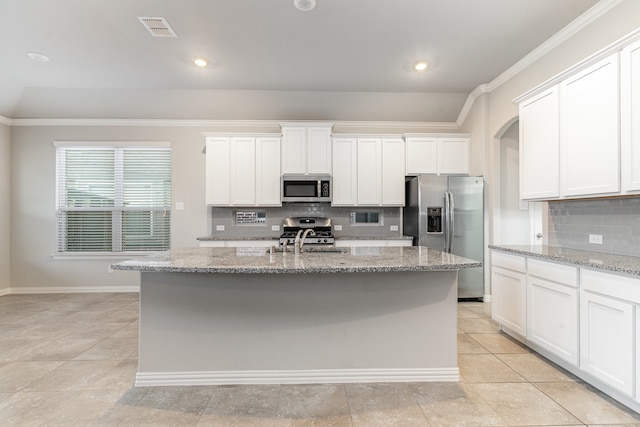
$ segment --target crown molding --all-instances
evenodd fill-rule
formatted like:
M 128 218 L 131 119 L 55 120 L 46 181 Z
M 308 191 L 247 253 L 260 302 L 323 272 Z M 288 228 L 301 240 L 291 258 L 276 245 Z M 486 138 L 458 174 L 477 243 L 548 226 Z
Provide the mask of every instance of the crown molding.
M 591 23 L 624 1 L 625 0 L 601 0 L 596 4 L 529 53 L 495 78 L 491 82 L 479 86 L 470 93 L 456 121 L 458 126 L 462 126 L 476 98 L 483 93 L 492 92 L 504 83 L 521 72 L 543 56 L 557 47 Z
M 124 127 L 128 126 L 153 127 L 161 126 L 172 127 L 199 127 L 212 129 L 245 128 L 272 128 L 276 131 L 280 132 L 280 126 L 283 122 L 279 120 L 199 120 L 177 119 L 14 119 L 8 121 L 11 126 L 117 126 Z M 351 132 L 372 129 L 413 129 L 423 131 L 446 129 L 458 130 L 458 125 L 454 122 L 422 122 L 388 121 L 332 121 L 334 129 L 339 128 L 341 132 Z M 303 124 L 309 125 L 314 122 L 305 121 L 287 121 L 286 125 Z
M 12 121 L 11 119 L 0 115 L 0 124 L 2 124 L 10 126 L 12 125 Z

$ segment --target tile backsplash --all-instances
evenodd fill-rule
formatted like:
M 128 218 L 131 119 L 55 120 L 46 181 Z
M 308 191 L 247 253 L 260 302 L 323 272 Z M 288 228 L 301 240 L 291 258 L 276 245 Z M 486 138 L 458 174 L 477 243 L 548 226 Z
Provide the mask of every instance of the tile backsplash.
M 399 236 L 401 232 L 401 207 L 376 207 L 366 208 L 344 207 L 332 207 L 327 203 L 284 203 L 282 207 L 263 207 L 235 208 L 209 207 L 209 236 L 234 237 L 269 237 L 278 238 L 283 230 L 272 230 L 273 226 L 281 227 L 283 218 L 288 217 L 315 216 L 331 218 L 333 225 L 342 226 L 341 230 L 334 230 L 333 234 L 337 237 Z M 381 224 L 352 225 L 350 219 L 350 212 L 377 212 L 381 218 Z M 390 230 L 393 225 L 396 231 Z
M 561 201 L 549 202 L 549 245 L 607 253 L 636 256 L 640 257 L 640 197 Z M 589 243 L 589 234 L 602 235 L 602 244 Z

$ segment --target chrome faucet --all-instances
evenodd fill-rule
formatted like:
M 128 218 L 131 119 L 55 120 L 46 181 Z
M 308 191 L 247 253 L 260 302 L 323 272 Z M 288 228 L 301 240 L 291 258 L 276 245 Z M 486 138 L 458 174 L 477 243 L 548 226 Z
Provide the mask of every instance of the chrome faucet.
M 299 246 L 299 251 L 302 252 L 302 248 L 304 244 L 306 238 L 309 234 L 313 236 L 315 233 L 313 229 L 308 229 L 303 233 Z
M 297 233 L 295 238 L 294 245 L 294 254 L 299 254 L 300 252 L 300 238 L 303 231 L 301 228 Z

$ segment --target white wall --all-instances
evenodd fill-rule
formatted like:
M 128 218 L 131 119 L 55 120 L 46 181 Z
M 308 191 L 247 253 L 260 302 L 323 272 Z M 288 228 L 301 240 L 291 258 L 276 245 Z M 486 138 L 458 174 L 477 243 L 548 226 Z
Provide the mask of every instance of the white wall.
M 173 171 L 173 200 L 184 202 L 185 211 L 172 211 L 172 247 L 197 246 L 197 237 L 206 235 L 207 218 L 204 197 L 204 138 L 201 133 L 207 129 L 192 127 L 123 127 L 101 126 L 88 127 L 80 126 L 18 126 L 13 128 L 11 161 L 13 198 L 11 207 L 12 215 L 12 288 L 37 287 L 132 286 L 139 285 L 139 274 L 135 272 L 108 272 L 108 265 L 119 260 L 96 260 L 52 259 L 56 247 L 55 208 L 55 152 L 52 144 L 53 140 L 91 140 L 170 141 L 172 145 Z
M 10 287 L 11 274 L 10 276 L 10 244 L 11 240 L 10 225 L 10 210 L 11 200 L 10 185 L 11 173 L 10 150 L 11 146 L 10 142 L 11 134 L 11 129 L 8 125 L 0 123 L 0 296 Z

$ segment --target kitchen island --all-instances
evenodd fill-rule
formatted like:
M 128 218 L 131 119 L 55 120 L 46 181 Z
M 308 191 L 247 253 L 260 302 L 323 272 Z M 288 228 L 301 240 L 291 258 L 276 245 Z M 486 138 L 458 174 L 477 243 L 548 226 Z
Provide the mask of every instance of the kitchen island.
M 457 271 L 461 268 L 478 267 L 478 262 L 424 247 L 354 247 L 330 252 L 270 253 L 264 248 L 194 248 L 182 249 L 113 265 L 116 270 L 141 271 L 139 361 L 136 386 L 165 385 L 424 381 L 458 381 L 456 335 Z

